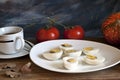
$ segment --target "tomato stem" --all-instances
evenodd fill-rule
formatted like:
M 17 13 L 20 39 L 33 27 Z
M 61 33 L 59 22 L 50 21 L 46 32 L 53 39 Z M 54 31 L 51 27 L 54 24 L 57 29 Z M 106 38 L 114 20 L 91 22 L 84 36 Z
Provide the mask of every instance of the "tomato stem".
M 120 19 L 118 19 L 116 20 L 119 25 L 120 25 Z
M 66 26 L 62 24 L 57 22 L 53 19 L 52 19 L 49 17 L 46 18 L 51 21 L 51 22 L 59 25 L 65 28 L 68 28 Z
M 44 28 L 47 30 L 50 28 L 49 24 L 48 26 L 47 24 Z

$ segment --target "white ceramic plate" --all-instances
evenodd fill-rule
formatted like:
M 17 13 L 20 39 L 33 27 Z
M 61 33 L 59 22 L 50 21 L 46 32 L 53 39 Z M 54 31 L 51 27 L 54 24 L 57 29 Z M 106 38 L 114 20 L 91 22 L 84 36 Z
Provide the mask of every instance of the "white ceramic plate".
M 41 67 L 48 70 L 57 72 L 68 73 L 80 73 L 91 72 L 100 70 L 108 68 L 118 64 L 120 61 L 120 50 L 114 47 L 101 43 L 91 41 L 81 40 L 50 40 L 52 41 L 47 41 L 37 44 L 31 49 L 30 54 L 30 58 L 34 63 L 40 67 Z M 51 61 L 47 60 L 41 56 L 44 52 L 50 50 L 52 48 L 58 47 L 60 44 L 64 44 L 62 43 L 67 43 L 72 45 L 77 49 L 82 49 L 84 47 L 90 46 L 99 48 L 100 50 L 100 54 L 105 57 L 106 61 L 105 59 L 105 62 L 99 65 L 94 66 L 92 65 L 82 64 L 78 65 L 78 68 L 74 70 L 68 70 L 63 67 L 63 63 L 62 59 L 54 61 Z
M 0 53 L 0 59 L 8 59 L 20 57 L 24 56 L 29 54 L 30 50 L 33 46 L 34 44 L 29 41 L 25 40 L 25 46 L 24 48 L 21 52 L 17 53 L 8 55 L 10 54 L 7 55 L 7 54 Z

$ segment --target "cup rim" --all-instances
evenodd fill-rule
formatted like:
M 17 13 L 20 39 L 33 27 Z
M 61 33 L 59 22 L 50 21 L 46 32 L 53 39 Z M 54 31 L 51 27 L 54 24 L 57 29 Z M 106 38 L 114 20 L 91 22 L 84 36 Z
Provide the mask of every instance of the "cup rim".
M 20 29 L 14 34 L 20 33 L 22 30 L 23 32 L 23 28 L 19 26 L 7 26 L 3 27 L 0 27 L 0 29 L 11 28 L 16 29 Z M 13 34 L 8 34 L 10 35 L 0 35 L 0 37 L 5 36 L 15 35 Z

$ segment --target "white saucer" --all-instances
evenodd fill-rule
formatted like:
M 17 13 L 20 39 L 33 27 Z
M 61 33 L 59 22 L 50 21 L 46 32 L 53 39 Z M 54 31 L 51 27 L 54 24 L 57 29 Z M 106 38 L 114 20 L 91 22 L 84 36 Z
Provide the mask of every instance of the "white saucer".
M 27 55 L 28 55 L 31 49 L 34 45 L 34 44 L 29 41 L 25 40 L 25 47 L 24 48 L 21 52 L 9 55 L 1 53 L 0 54 L 0 59 L 8 59 L 20 57 Z

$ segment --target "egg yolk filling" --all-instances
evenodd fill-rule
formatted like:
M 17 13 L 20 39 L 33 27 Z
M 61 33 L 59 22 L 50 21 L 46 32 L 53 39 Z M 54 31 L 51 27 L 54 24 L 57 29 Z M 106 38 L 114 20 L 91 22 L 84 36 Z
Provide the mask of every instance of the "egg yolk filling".
M 87 58 L 93 60 L 97 59 L 97 57 L 92 55 L 86 55 Z
M 52 49 L 48 52 L 52 53 L 55 53 L 60 52 L 60 49 L 58 48 L 54 48 L 56 49 Z
M 87 47 L 82 50 L 85 50 L 89 51 L 93 50 L 93 47 Z
M 61 45 L 64 47 L 72 47 L 72 45 L 66 43 Z
M 66 53 L 69 53 L 76 52 L 76 50 L 67 50 Z
M 76 60 L 72 58 L 71 58 L 67 60 L 68 62 L 72 63 L 76 62 Z

